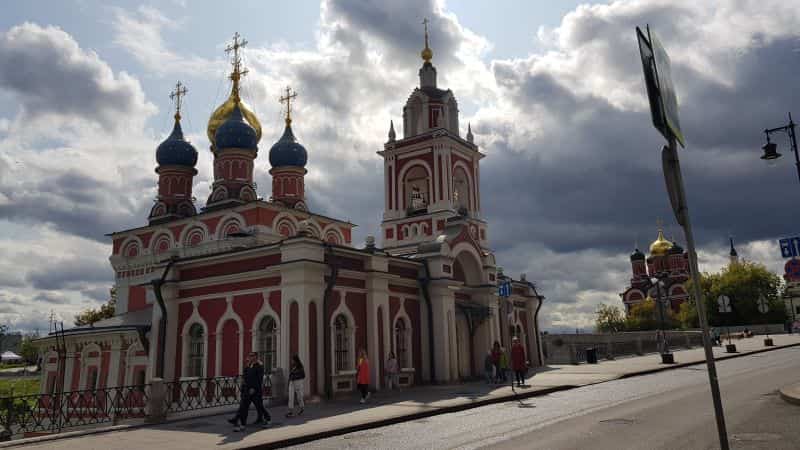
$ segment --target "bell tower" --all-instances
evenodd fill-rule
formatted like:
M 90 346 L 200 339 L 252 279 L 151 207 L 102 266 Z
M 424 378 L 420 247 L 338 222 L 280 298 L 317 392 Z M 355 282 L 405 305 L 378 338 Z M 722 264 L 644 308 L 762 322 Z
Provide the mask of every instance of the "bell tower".
M 474 143 L 470 125 L 466 140 L 460 136 L 458 104 L 452 91 L 439 88 L 437 84 L 437 71 L 431 62 L 433 55 L 430 45 L 426 19 L 423 23 L 425 27 L 425 46 L 421 53 L 423 63 L 419 71 L 419 86 L 413 90 L 403 109 L 403 137 L 399 140 L 392 121 L 384 150 L 377 153 L 384 158 L 385 207 L 382 225 L 383 248 L 393 254 L 409 254 L 415 252 L 418 244 L 433 239 L 443 231 L 448 219 L 460 218 L 466 220 L 472 237 L 482 248 L 487 248 L 488 236 L 487 223 L 482 219 L 480 203 L 480 179 L 479 162 L 484 156 Z

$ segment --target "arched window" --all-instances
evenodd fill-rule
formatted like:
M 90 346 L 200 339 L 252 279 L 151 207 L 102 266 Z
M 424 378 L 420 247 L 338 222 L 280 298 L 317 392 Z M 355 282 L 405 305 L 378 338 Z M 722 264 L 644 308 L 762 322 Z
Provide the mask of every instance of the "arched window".
M 347 319 L 343 314 L 339 314 L 334 321 L 334 341 L 335 369 L 337 372 L 351 369 L 350 340 L 350 331 Z
M 190 377 L 203 377 L 204 351 L 204 332 L 203 327 L 199 324 L 195 323 L 190 327 L 189 334 L 188 366 L 186 375 Z
M 420 165 L 416 165 L 406 172 L 404 181 L 405 185 L 406 204 L 406 208 L 412 211 L 418 211 L 425 210 L 430 203 L 429 189 L 430 185 L 430 181 L 426 169 Z
M 453 174 L 453 201 L 457 210 L 470 210 L 470 192 L 469 179 L 463 167 L 456 167 Z
M 396 356 L 399 368 L 411 367 L 411 365 L 408 356 L 408 330 L 404 319 L 398 318 L 395 324 L 395 338 Z
M 265 373 L 269 374 L 277 365 L 278 334 L 276 321 L 271 317 L 268 316 L 263 318 L 259 324 L 258 331 L 258 353 L 265 366 Z

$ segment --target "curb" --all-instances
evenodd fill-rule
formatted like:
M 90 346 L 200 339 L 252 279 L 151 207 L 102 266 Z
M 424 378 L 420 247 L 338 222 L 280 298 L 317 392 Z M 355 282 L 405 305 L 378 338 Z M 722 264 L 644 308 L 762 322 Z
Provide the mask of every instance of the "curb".
M 783 388 L 779 389 L 779 393 L 781 398 L 788 403 L 796 405 L 800 405 L 800 383 L 796 384 L 790 385 Z M 793 390 L 796 393 L 788 393 Z
M 333 430 L 327 430 L 301 436 L 287 438 L 273 442 L 240 447 L 242 449 L 276 449 L 355 432 L 378 428 L 419 419 L 501 403 L 548 395 L 555 392 L 571 390 L 576 388 L 615 380 L 647 375 L 705 363 L 704 359 L 690 362 L 672 364 L 661 367 L 623 374 L 614 379 L 581 385 L 561 385 L 528 392 L 500 396 L 476 400 L 461 404 L 441 407 L 433 410 L 423 411 L 340 428 Z M 0 443 L 0 449 L 22 447 L 52 441 L 148 427 L 153 424 L 146 423 L 115 425 L 96 429 L 78 430 Z M 800 347 L 800 343 L 795 343 L 716 357 L 714 361 L 720 361 L 789 348 Z M 231 413 L 230 410 L 211 414 L 172 419 L 161 424 L 176 423 L 206 417 L 212 417 Z M 779 394 L 785 401 L 800 405 L 800 398 L 785 394 L 782 389 Z

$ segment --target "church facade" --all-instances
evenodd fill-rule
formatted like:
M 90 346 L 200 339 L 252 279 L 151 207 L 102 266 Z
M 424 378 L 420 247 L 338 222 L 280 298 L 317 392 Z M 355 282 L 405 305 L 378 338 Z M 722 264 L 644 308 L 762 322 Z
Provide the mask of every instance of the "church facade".
M 663 230 L 659 228 L 657 238 L 649 247 L 650 255 L 646 257 L 637 247 L 630 256 L 632 275 L 629 287 L 620 295 L 624 304 L 626 313 L 629 313 L 633 306 L 642 302 L 648 297 L 657 300 L 660 296 L 665 305 L 670 307 L 674 313 L 679 313 L 680 305 L 689 300 L 689 296 L 685 284 L 689 279 L 688 253 L 679 245 L 664 238 Z M 657 288 L 654 279 L 658 280 L 663 283 L 662 287 Z
M 470 128 L 462 139 L 454 92 L 438 88 L 427 33 L 419 84 L 403 108 L 403 136 L 398 138 L 393 123 L 383 149 L 385 201 L 380 244 L 369 235 L 363 248 L 352 245 L 353 223 L 311 212 L 306 202 L 304 177 L 310 152 L 294 137 L 291 113 L 292 91 L 283 96 L 287 107 L 284 132 L 268 153 L 273 192 L 267 201 L 261 198 L 253 178 L 262 130 L 257 117 L 238 95 L 243 71 L 239 52 L 244 43 L 234 38 L 231 96 L 212 113 L 207 128 L 215 179 L 204 207 L 197 209 L 192 194 L 198 151 L 182 137 L 180 99 L 186 90 L 176 89 L 177 109 L 172 134 L 157 148 L 158 195 L 145 226 L 112 233 L 112 263 L 118 297 L 115 317 L 48 336 L 39 341 L 43 355 L 42 392 L 79 390 L 147 383 L 155 378 L 173 381 L 240 375 L 247 353 L 257 351 L 270 373 L 286 376 L 291 355 L 297 354 L 306 366 L 306 394 L 342 393 L 355 389 L 356 352 L 364 348 L 371 361 L 371 388 L 382 389 L 384 364 L 390 351 L 398 357 L 401 384 L 448 383 L 481 376 L 485 354 L 496 340 L 508 348 L 515 335 L 523 342 L 532 366 L 542 365 L 537 318 L 543 299 L 531 282 L 505 277 L 496 264 L 480 202 L 480 161 L 484 156 L 474 142 Z M 500 283 L 510 283 L 510 296 L 497 296 Z

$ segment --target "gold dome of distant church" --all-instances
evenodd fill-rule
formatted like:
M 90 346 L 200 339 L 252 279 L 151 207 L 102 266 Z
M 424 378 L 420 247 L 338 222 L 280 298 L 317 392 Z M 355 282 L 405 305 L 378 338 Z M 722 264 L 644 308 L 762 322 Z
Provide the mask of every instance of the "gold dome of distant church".
M 651 256 L 662 256 L 667 254 L 670 249 L 673 245 L 673 243 L 665 239 L 663 234 L 663 230 L 659 227 L 657 239 L 650 245 L 650 252 Z
M 231 115 L 237 103 L 242 114 L 246 122 L 255 129 L 257 140 L 260 140 L 262 133 L 262 127 L 256 116 L 248 106 L 241 100 L 239 83 L 242 76 L 247 74 L 247 69 L 242 70 L 241 65 L 241 59 L 239 56 L 239 49 L 243 47 L 248 43 L 245 40 L 239 41 L 239 36 L 237 32 L 234 38 L 234 43 L 225 50 L 228 52 L 233 52 L 233 71 L 229 77 L 232 82 L 232 88 L 229 96 L 224 103 L 214 110 L 208 121 L 207 130 L 207 135 L 213 149 L 215 146 L 215 134 L 217 130 Z

